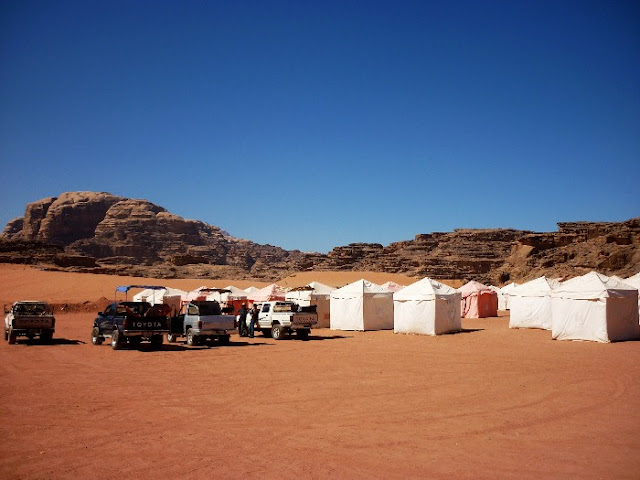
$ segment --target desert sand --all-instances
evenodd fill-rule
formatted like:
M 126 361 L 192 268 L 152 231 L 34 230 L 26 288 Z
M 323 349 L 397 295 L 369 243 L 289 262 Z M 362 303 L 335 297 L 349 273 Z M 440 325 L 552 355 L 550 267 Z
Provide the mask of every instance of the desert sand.
M 316 330 L 309 341 L 232 337 L 232 345 L 209 348 L 166 343 L 159 352 L 148 349 L 113 351 L 108 345 L 92 346 L 88 338 L 95 313 L 58 313 L 54 345 L 43 345 L 20 338 L 15 346 L 0 341 L 0 392 L 2 403 L 0 422 L 0 478 L 10 478 L 515 478 L 639 478 L 640 454 L 640 341 L 609 344 L 552 341 L 548 331 L 508 329 L 508 311 L 495 318 L 463 320 L 464 332 L 437 337 L 396 335 L 390 331 L 358 332 Z M 91 302 L 112 297 L 116 285 L 139 283 L 165 284 L 185 289 L 201 286 L 249 285 L 253 282 L 185 280 L 165 281 L 42 271 L 28 267 L 0 265 L 0 302 L 38 298 L 57 304 Z M 322 272 L 306 272 L 297 279 L 304 283 L 314 280 L 339 286 L 352 281 Z M 376 282 L 399 279 L 364 277 Z

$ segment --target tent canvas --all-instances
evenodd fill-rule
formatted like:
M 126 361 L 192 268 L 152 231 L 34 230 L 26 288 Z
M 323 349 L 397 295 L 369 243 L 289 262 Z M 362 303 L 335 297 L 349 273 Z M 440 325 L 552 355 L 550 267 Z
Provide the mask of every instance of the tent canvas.
M 286 293 L 285 298 L 287 300 L 293 301 L 302 306 L 306 306 L 315 305 L 318 318 L 317 328 L 328 328 L 330 325 L 330 294 L 335 288 L 314 281 L 304 287 L 295 288 Z
M 152 305 L 164 303 L 164 297 L 170 296 L 174 296 L 179 295 L 179 296 L 186 295 L 186 292 L 182 290 L 169 287 L 158 289 L 146 289 L 136 294 L 132 297 L 133 301 L 139 302 L 144 301 L 148 302 Z
M 476 281 L 472 280 L 458 289 L 461 294 L 461 315 L 465 318 L 480 318 L 497 316 L 498 304 L 498 300 L 497 293 L 487 286 Z
M 510 315 L 509 328 L 535 328 L 551 330 L 551 291 L 561 283 L 543 276 L 538 278 L 517 286 L 510 290 Z
M 425 278 L 394 293 L 393 297 L 394 309 L 394 333 L 407 333 L 436 335 L 462 330 L 460 311 L 461 301 L 461 294 L 455 289 L 429 278 Z
M 285 301 L 285 295 L 287 290 L 285 288 L 274 283 L 267 286 L 257 291 L 248 294 L 247 297 L 251 302 L 279 301 L 277 300 Z
M 640 290 L 640 273 L 639 273 L 624 280 L 623 282 L 628 285 L 639 290 Z M 640 299 L 639 297 L 638 305 L 639 313 L 640 311 Z
M 640 326 L 638 322 L 638 290 L 626 284 L 595 272 L 591 272 L 585 275 L 567 280 L 551 292 L 552 308 L 552 338 L 560 340 L 587 340 L 601 342 L 623 341 L 640 338 Z
M 498 310 L 510 310 L 510 297 L 511 293 L 519 284 L 512 282 L 500 288 L 499 288 L 497 292 L 498 296 Z
M 330 328 L 336 330 L 357 330 L 361 331 L 372 330 L 393 329 L 393 293 L 367 280 L 362 279 L 331 292 L 330 311 Z

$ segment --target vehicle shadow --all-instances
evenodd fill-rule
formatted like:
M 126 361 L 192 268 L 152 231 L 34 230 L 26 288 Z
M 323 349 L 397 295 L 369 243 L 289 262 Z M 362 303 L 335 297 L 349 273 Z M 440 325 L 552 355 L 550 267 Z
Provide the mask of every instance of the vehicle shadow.
M 448 332 L 447 332 L 442 335 L 456 335 L 461 334 L 472 333 L 485 330 L 486 329 L 480 328 L 472 329 L 464 328 L 458 331 Z
M 19 338 L 16 341 L 16 345 L 39 346 L 71 345 L 83 345 L 88 343 L 80 340 L 73 339 L 59 338 L 54 338 L 50 341 L 43 341 L 39 339 Z

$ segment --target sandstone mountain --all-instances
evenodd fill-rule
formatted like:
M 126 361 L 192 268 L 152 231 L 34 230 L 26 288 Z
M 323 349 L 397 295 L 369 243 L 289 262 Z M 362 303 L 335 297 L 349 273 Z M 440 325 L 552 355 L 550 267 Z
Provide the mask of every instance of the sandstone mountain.
M 0 237 L 0 262 L 41 264 L 63 269 L 171 278 L 182 277 L 278 279 L 300 270 L 367 270 L 446 279 L 473 279 L 494 284 L 501 284 L 511 280 L 525 280 L 544 274 L 557 277 L 577 275 L 594 269 L 606 274 L 631 275 L 640 270 L 640 218 L 618 223 L 596 222 L 560 223 L 558 232 L 539 233 L 509 229 L 458 229 L 452 232 L 419 234 L 412 240 L 395 242 L 385 247 L 380 244 L 353 244 L 335 248 L 326 255 L 291 251 L 232 237 L 219 228 L 200 221 L 183 219 L 150 202 L 94 192 L 68 192 L 56 197 L 42 199 L 27 205 L 24 217 L 10 221 Z

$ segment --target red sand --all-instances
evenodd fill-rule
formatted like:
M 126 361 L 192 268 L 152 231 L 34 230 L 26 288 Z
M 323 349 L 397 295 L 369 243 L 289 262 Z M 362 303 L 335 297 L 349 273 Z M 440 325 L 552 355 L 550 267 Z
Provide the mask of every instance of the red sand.
M 139 350 L 114 351 L 108 346 L 91 346 L 89 336 L 93 313 L 59 314 L 54 345 L 41 345 L 21 339 L 14 346 L 0 341 L 0 393 L 2 397 L 0 478 L 597 478 L 638 478 L 640 459 L 640 342 L 605 344 L 551 341 L 549 331 L 508 329 L 508 317 L 463 321 L 464 333 L 435 337 L 395 335 L 391 332 L 343 332 L 318 329 L 310 341 L 232 338 L 232 346 L 212 348 L 165 344 L 161 351 Z M 124 278 L 47 272 L 21 267 L 1 266 L 0 299 L 33 298 L 54 301 L 83 301 L 111 295 L 116 284 L 134 283 Z M 193 286 L 211 283 L 194 279 Z

